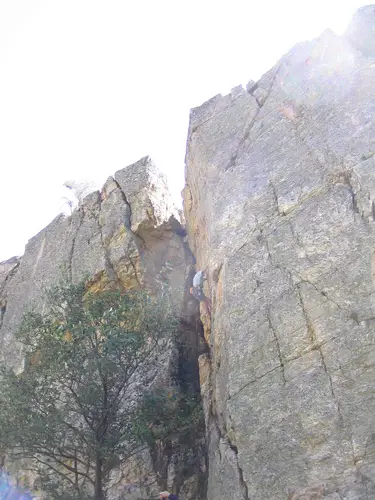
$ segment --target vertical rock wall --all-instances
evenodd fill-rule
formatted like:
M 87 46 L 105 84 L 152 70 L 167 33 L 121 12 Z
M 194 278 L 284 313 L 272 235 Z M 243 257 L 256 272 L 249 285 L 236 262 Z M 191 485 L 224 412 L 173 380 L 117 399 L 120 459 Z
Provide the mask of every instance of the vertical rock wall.
M 257 82 L 233 89 L 229 96 L 217 96 L 191 112 L 186 162 L 185 212 L 189 242 L 199 268 L 209 267 L 207 292 L 213 300 L 212 318 L 202 317 L 211 354 L 200 357 L 201 388 L 204 395 L 209 451 L 208 500 L 351 499 L 375 499 L 375 298 L 374 275 L 375 225 L 375 111 L 374 6 L 368 6 L 357 13 L 344 38 L 327 31 L 318 39 L 296 46 Z
M 185 241 L 185 232 L 175 217 L 165 179 L 155 167 L 149 158 L 145 158 L 109 177 L 101 191 L 90 194 L 70 217 L 59 216 L 48 226 L 28 242 L 25 253 L 21 258 L 13 258 L 0 264 L 0 356 L 18 369 L 22 370 L 22 354 L 13 336 L 20 323 L 25 310 L 33 306 L 43 311 L 43 291 L 60 280 L 71 280 L 75 282 L 85 277 L 89 278 L 91 292 L 118 287 L 128 289 L 145 285 L 157 294 L 158 280 L 169 283 L 173 291 L 176 313 L 181 319 L 181 342 L 155 361 L 155 375 L 167 384 L 179 384 L 182 391 L 190 395 L 199 393 L 198 365 L 199 335 L 201 326 L 196 303 L 188 291 L 193 272 L 193 257 Z M 165 448 L 156 448 L 135 459 L 126 468 L 114 474 L 110 498 L 117 499 L 127 493 L 129 499 L 147 496 L 147 490 L 156 494 L 158 490 L 168 488 L 182 492 L 185 499 L 203 498 L 205 493 L 205 443 L 203 430 L 197 441 L 189 444 L 176 442 Z M 149 490 L 136 487 L 141 482 L 152 485 Z

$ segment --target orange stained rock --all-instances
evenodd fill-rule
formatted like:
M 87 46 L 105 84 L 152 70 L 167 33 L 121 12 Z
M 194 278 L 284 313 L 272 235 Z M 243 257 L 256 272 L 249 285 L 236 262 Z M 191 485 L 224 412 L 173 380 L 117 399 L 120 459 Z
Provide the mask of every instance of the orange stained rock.
M 71 342 L 73 339 L 72 334 L 69 330 L 65 332 L 63 339 L 67 342 Z

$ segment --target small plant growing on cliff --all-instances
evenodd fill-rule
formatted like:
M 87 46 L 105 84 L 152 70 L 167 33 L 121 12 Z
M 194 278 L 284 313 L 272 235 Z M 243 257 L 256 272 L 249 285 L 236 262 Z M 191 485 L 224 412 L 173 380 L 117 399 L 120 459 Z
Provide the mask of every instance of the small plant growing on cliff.
M 71 196 L 66 196 L 63 198 L 64 204 L 68 206 L 71 214 L 74 208 L 82 204 L 84 198 L 94 190 L 94 184 L 88 181 L 84 181 L 80 182 L 72 180 L 64 182 L 63 186 L 70 191 Z
M 110 291 L 93 295 L 88 292 L 84 282 L 77 285 L 65 284 L 57 286 L 48 292 L 49 312 L 44 314 L 33 312 L 26 314 L 16 337 L 27 354 L 25 370 L 19 375 L 4 365 L 0 367 L 0 447 L 8 450 L 8 457 L 14 461 L 26 459 L 28 464 L 40 477 L 42 491 L 46 492 L 48 499 L 89 499 L 102 500 L 106 499 L 112 471 L 121 467 L 154 439 L 163 439 L 170 431 L 176 432 L 181 412 L 177 411 L 177 425 L 169 421 L 163 432 L 162 411 L 142 410 L 144 389 L 148 388 L 148 403 L 158 371 L 156 359 L 163 355 L 179 325 L 169 297 L 162 293 L 156 300 L 143 292 L 122 293 L 117 291 Z M 169 415 L 170 419 L 176 405 L 171 405 Z M 162 397 L 158 388 L 155 397 Z M 158 436 L 153 430 L 156 424 Z

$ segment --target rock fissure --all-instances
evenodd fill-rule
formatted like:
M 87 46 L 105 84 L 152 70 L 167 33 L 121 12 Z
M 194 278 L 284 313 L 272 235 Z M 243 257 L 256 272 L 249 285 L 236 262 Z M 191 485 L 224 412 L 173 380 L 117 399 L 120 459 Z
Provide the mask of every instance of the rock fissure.
M 17 259 L 17 261 L 14 266 L 9 272 L 6 276 L 0 289 L 0 298 L 7 285 L 9 285 L 10 282 L 15 275 L 20 265 L 21 261 L 21 259 Z
M 301 306 L 312 345 L 318 350 L 323 368 L 328 378 L 331 395 L 337 409 L 337 411 L 341 425 L 344 426 L 344 422 L 343 415 L 341 409 L 339 400 L 336 394 L 335 394 L 332 377 L 328 369 L 324 356 L 322 349 L 322 345 L 318 344 L 316 336 L 314 327 L 304 301 L 302 295 L 300 288 L 298 287 L 299 298 L 300 300 Z M 354 459 L 354 449 L 353 451 L 353 461 Z
M 105 243 L 103 235 L 103 227 L 100 221 L 100 213 L 97 219 L 98 228 L 99 228 L 101 244 L 103 249 L 105 262 L 105 266 L 107 274 L 109 281 L 113 281 L 120 285 L 120 288 L 124 288 L 111 260 L 110 253 L 109 249 Z
M 72 241 L 70 251 L 68 257 L 68 270 L 67 268 L 69 278 L 72 283 L 73 279 L 73 266 L 72 268 L 73 261 L 76 242 L 76 239 L 82 224 L 84 215 L 81 209 L 82 208 L 78 208 L 76 213 L 78 214 L 78 222 L 77 227 L 72 237 Z M 73 220 L 73 216 L 71 216 L 71 224 L 70 229 L 72 228 Z
M 132 209 L 131 205 L 128 201 L 125 193 L 117 180 L 113 176 L 113 180 L 120 193 L 123 200 L 125 204 L 128 208 L 129 212 L 127 215 L 125 212 L 124 223 L 125 227 L 132 235 L 135 243 L 137 247 L 140 250 L 142 246 L 146 246 L 144 239 L 136 232 L 132 228 Z
M 215 418 L 215 427 L 220 441 L 227 445 L 233 453 L 235 457 L 238 476 L 239 484 L 241 491 L 243 500 L 250 500 L 248 488 L 247 484 L 244 478 L 243 470 L 239 463 L 238 450 L 237 446 L 232 443 L 230 439 L 226 433 L 222 431 L 216 417 Z M 221 458 L 222 460 L 222 456 L 220 454 Z M 220 450 L 220 446 L 218 449 Z
M 20 265 L 21 259 L 17 258 L 17 260 L 15 264 L 7 274 L 1 286 L 0 291 L 0 332 L 3 325 L 4 317 L 6 313 L 7 304 L 6 295 L 4 297 L 3 294 L 8 286 L 9 287 L 12 280 L 16 275 Z M 9 263 L 9 261 L 4 262 L 0 264 L 4 264 Z
M 226 171 L 236 166 L 237 159 L 243 146 L 249 138 L 252 129 L 257 120 L 259 113 L 262 108 L 266 103 L 273 89 L 275 82 L 282 67 L 282 63 L 276 70 L 271 82 L 271 83 L 262 103 L 250 92 L 249 92 L 254 98 L 257 104 L 257 110 L 254 116 L 249 123 L 245 129 L 243 136 L 240 140 L 236 150 L 232 156 L 228 164 L 225 169 Z
M 285 215 L 280 209 L 278 197 L 274 183 L 271 181 L 269 181 L 269 183 L 271 187 L 274 199 L 276 210 L 278 216 L 283 215 Z
M 312 346 L 316 346 L 317 345 L 317 341 L 314 326 L 309 314 L 308 313 L 305 303 L 303 299 L 301 290 L 299 285 L 297 285 L 296 288 L 298 292 L 298 295 L 303 315 L 306 325 L 307 330 Z
M 118 189 L 125 204 L 128 208 L 129 210 L 129 214 L 125 216 L 125 223 L 124 221 L 125 226 L 128 230 L 132 231 L 132 211 L 130 203 L 127 200 L 125 193 L 121 187 L 118 181 L 113 176 L 113 180 L 117 188 Z
M 135 264 L 132 258 L 129 256 L 128 258 L 131 265 L 134 271 L 135 278 L 137 282 L 139 287 L 143 286 L 142 285 L 141 282 L 139 278 L 138 272 Z
M 359 214 L 362 219 L 365 223 L 369 222 L 367 218 L 365 217 L 363 212 L 359 207 L 357 196 L 357 194 L 352 184 L 351 175 L 351 173 L 349 173 L 348 178 L 348 187 L 350 191 L 351 195 L 353 209 L 355 213 Z
M 294 212 L 299 208 L 305 210 L 304 202 L 311 200 L 315 197 L 326 194 L 330 188 L 328 185 L 322 187 L 314 190 L 302 197 L 300 201 L 291 207 L 279 213 L 279 212 L 266 219 L 261 223 L 257 223 L 255 227 L 249 232 L 242 237 L 247 240 L 243 243 L 230 254 L 233 256 L 248 244 L 251 237 L 255 232 L 259 231 L 264 237 L 274 233 L 286 224 L 290 224 L 292 216 L 295 216 Z M 275 220 L 280 220 L 280 223 L 273 226 L 271 230 L 267 233 L 266 230 Z
M 250 500 L 247 483 L 246 482 L 244 478 L 243 468 L 240 466 L 238 454 L 238 449 L 235 445 L 234 446 L 228 438 L 228 442 L 231 449 L 235 454 L 237 462 L 237 466 L 239 477 L 240 484 L 242 488 L 244 499 L 245 500 Z
M 329 381 L 330 390 L 331 392 L 332 398 L 336 406 L 339 419 L 340 423 L 343 428 L 347 428 L 346 427 L 339 399 L 338 399 L 334 389 L 332 377 L 328 369 L 321 347 L 319 347 L 319 351 L 322 365 L 327 376 Z M 356 458 L 355 450 L 352 435 L 349 429 L 349 439 L 351 447 L 353 465 L 356 465 Z
M 352 312 L 348 309 L 339 304 L 338 302 L 333 299 L 329 296 L 328 296 L 327 292 L 318 288 L 318 286 L 309 280 L 303 277 L 297 272 L 296 274 L 299 276 L 301 283 L 305 283 L 310 285 L 311 286 L 322 296 L 328 301 L 332 303 L 340 310 L 345 311 L 347 312 L 350 319 L 354 319 L 352 317 Z
M 253 384 L 262 379 L 271 373 L 272 373 L 283 367 L 280 365 L 278 365 L 273 368 L 259 376 L 252 379 L 235 392 L 228 397 L 228 402 L 240 393 L 249 386 Z
M 0 305 L 0 331 L 3 323 L 3 319 L 6 311 L 6 302 L 2 302 Z
M 267 102 L 272 92 L 274 85 L 283 66 L 292 57 L 293 53 L 283 62 L 279 65 L 275 71 L 270 84 L 268 90 L 265 90 L 266 94 L 262 102 L 252 93 L 259 88 L 259 81 L 248 93 L 253 96 L 256 102 L 258 107 L 256 112 L 249 124 L 246 128 L 242 138 L 239 143 L 235 152 L 232 156 L 230 160 L 228 165 L 226 166 L 225 171 L 230 169 L 235 166 L 241 149 L 246 142 L 249 138 L 252 129 L 257 120 L 259 114 L 261 110 Z
M 243 137 L 240 140 L 236 150 L 231 157 L 228 164 L 225 169 L 225 171 L 227 171 L 232 168 L 236 166 L 237 159 L 240 153 L 241 148 L 248 139 L 252 128 L 256 122 L 256 120 L 261 108 L 260 108 L 258 104 L 258 109 L 255 115 L 251 120 L 247 127 L 245 129 Z
M 282 374 L 283 382 L 285 386 L 286 383 L 286 379 L 285 374 L 284 363 L 281 351 L 280 344 L 277 334 L 276 330 L 272 324 L 270 312 L 268 310 L 267 315 L 267 317 L 269 328 L 272 333 L 277 349 L 277 352 L 280 365 Z

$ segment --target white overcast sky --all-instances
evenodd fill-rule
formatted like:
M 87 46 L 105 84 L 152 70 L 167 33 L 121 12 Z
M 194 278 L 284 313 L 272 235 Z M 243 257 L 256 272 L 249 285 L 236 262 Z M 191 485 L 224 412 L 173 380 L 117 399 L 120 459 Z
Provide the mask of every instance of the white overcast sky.
M 367 2 L 351 0 L 277 0 L 257 1 L 229 0 L 0 0 L 0 257 L 0 261 L 23 253 L 25 243 L 62 211 L 63 184 L 67 179 L 90 180 L 101 186 L 109 175 L 147 154 L 167 173 L 173 192 L 178 193 L 183 187 L 185 145 L 189 110 L 218 93 L 225 93 L 238 84 L 257 79 L 296 43 L 320 35 L 326 27 L 342 34 L 355 9 Z

